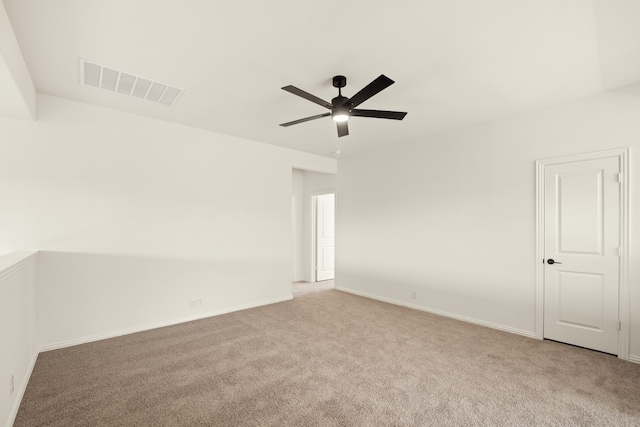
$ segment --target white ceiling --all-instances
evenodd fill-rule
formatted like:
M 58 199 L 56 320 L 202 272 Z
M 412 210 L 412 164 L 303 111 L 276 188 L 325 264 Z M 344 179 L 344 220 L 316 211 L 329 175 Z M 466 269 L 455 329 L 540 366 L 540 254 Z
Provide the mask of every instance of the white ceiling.
M 39 92 L 322 155 L 341 149 L 343 156 L 379 146 L 423 139 L 426 135 L 541 107 L 640 82 L 640 0 L 401 0 L 394 2 L 378 0 L 270 0 L 213 1 L 209 0 L 3 0 L 35 87 Z M 330 101 L 338 92 L 330 85 L 333 75 L 347 75 L 346 96 L 351 96 L 382 73 L 397 82 L 363 104 L 359 108 L 409 111 L 403 122 L 356 117 L 349 120 L 350 135 L 339 139 L 330 117 L 285 128 L 277 124 L 325 112 L 324 108 L 279 89 L 290 84 Z M 79 58 L 186 89 L 174 108 L 80 85 Z

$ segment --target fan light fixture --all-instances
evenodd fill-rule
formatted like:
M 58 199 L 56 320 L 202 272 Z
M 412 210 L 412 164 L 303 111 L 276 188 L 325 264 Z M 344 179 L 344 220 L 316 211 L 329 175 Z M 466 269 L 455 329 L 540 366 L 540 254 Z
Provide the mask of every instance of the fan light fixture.
M 401 120 L 406 116 L 406 112 L 374 110 L 357 109 L 356 107 L 389 86 L 395 82 L 384 75 L 381 75 L 358 92 L 352 98 L 343 97 L 340 90 L 346 86 L 346 77 L 341 75 L 333 77 L 332 83 L 334 87 L 338 89 L 338 96 L 332 99 L 331 103 L 319 98 L 292 85 L 282 87 L 282 89 L 319 105 L 329 110 L 328 112 L 280 124 L 280 126 L 286 127 L 297 124 L 329 116 L 336 122 L 338 137 L 349 135 L 348 122 L 351 116 L 355 116 L 397 120 Z
M 332 113 L 332 119 L 336 122 L 345 122 L 349 120 L 349 113 L 348 109 L 344 108 L 335 108 L 333 112 Z

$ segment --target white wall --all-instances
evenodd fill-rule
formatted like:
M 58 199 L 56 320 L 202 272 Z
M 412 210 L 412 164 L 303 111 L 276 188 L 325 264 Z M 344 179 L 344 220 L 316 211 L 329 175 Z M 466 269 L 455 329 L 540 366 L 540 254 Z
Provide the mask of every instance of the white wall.
M 35 280 L 36 258 L 34 252 L 28 253 L 14 253 L 0 257 L 0 384 L 0 425 L 10 426 L 17 413 L 20 402 L 38 354 L 36 339 L 36 285 Z M 9 380 L 12 375 L 14 379 L 14 393 L 9 392 Z
M 304 252 L 303 241 L 304 231 L 303 226 L 304 218 L 303 214 L 304 194 L 304 171 L 297 169 L 293 169 L 292 174 L 292 195 L 295 199 L 294 214 L 294 261 L 293 282 L 303 281 L 305 278 L 303 262 L 304 260 Z
M 0 252 L 30 247 L 41 250 L 38 265 L 38 322 L 39 346 L 46 349 L 199 317 L 291 298 L 292 245 L 291 236 L 291 171 L 293 167 L 335 173 L 335 160 L 42 95 L 38 99 L 38 122 L 0 118 L 0 199 L 9 209 L 0 210 Z M 203 298 L 203 306 L 194 310 L 188 307 L 191 298 Z
M 16 38 L 10 21 L 3 3 L 0 1 L 0 95 L 0 116 L 16 117 L 30 120 L 35 118 L 36 112 L 36 91 Z
M 640 232 L 640 198 L 634 196 L 640 187 L 640 158 L 634 154 L 640 149 L 640 89 L 636 87 L 600 95 L 506 119 L 460 129 L 408 144 L 398 145 L 340 160 L 338 180 L 339 204 L 337 210 L 337 259 L 336 286 L 350 291 L 438 312 L 531 336 L 535 334 L 535 164 L 536 159 L 631 146 L 631 231 L 630 276 L 632 312 L 631 355 L 640 362 Z M 412 300 L 411 291 L 416 290 L 418 298 Z

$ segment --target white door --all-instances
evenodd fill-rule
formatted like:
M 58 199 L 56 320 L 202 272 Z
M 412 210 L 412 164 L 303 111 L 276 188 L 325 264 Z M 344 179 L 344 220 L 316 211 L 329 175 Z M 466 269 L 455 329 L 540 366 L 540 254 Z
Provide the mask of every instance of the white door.
M 316 280 L 319 281 L 334 279 L 334 243 L 335 239 L 334 232 L 335 194 L 322 195 L 317 197 L 316 212 Z
M 545 241 L 544 304 L 544 338 L 555 340 L 613 354 L 618 354 L 619 303 L 620 185 L 618 180 L 620 169 L 618 156 L 600 159 L 579 161 L 549 165 L 545 167 L 544 182 L 544 237 Z

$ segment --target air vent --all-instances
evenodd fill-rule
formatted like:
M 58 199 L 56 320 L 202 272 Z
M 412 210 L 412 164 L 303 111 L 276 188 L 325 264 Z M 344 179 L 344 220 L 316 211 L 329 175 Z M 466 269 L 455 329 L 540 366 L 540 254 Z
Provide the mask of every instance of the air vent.
M 184 90 L 172 86 L 128 73 L 123 72 L 82 59 L 80 61 L 80 69 L 81 83 L 84 85 L 102 89 L 113 92 L 131 96 L 153 102 L 169 106 L 173 106 L 182 94 Z

